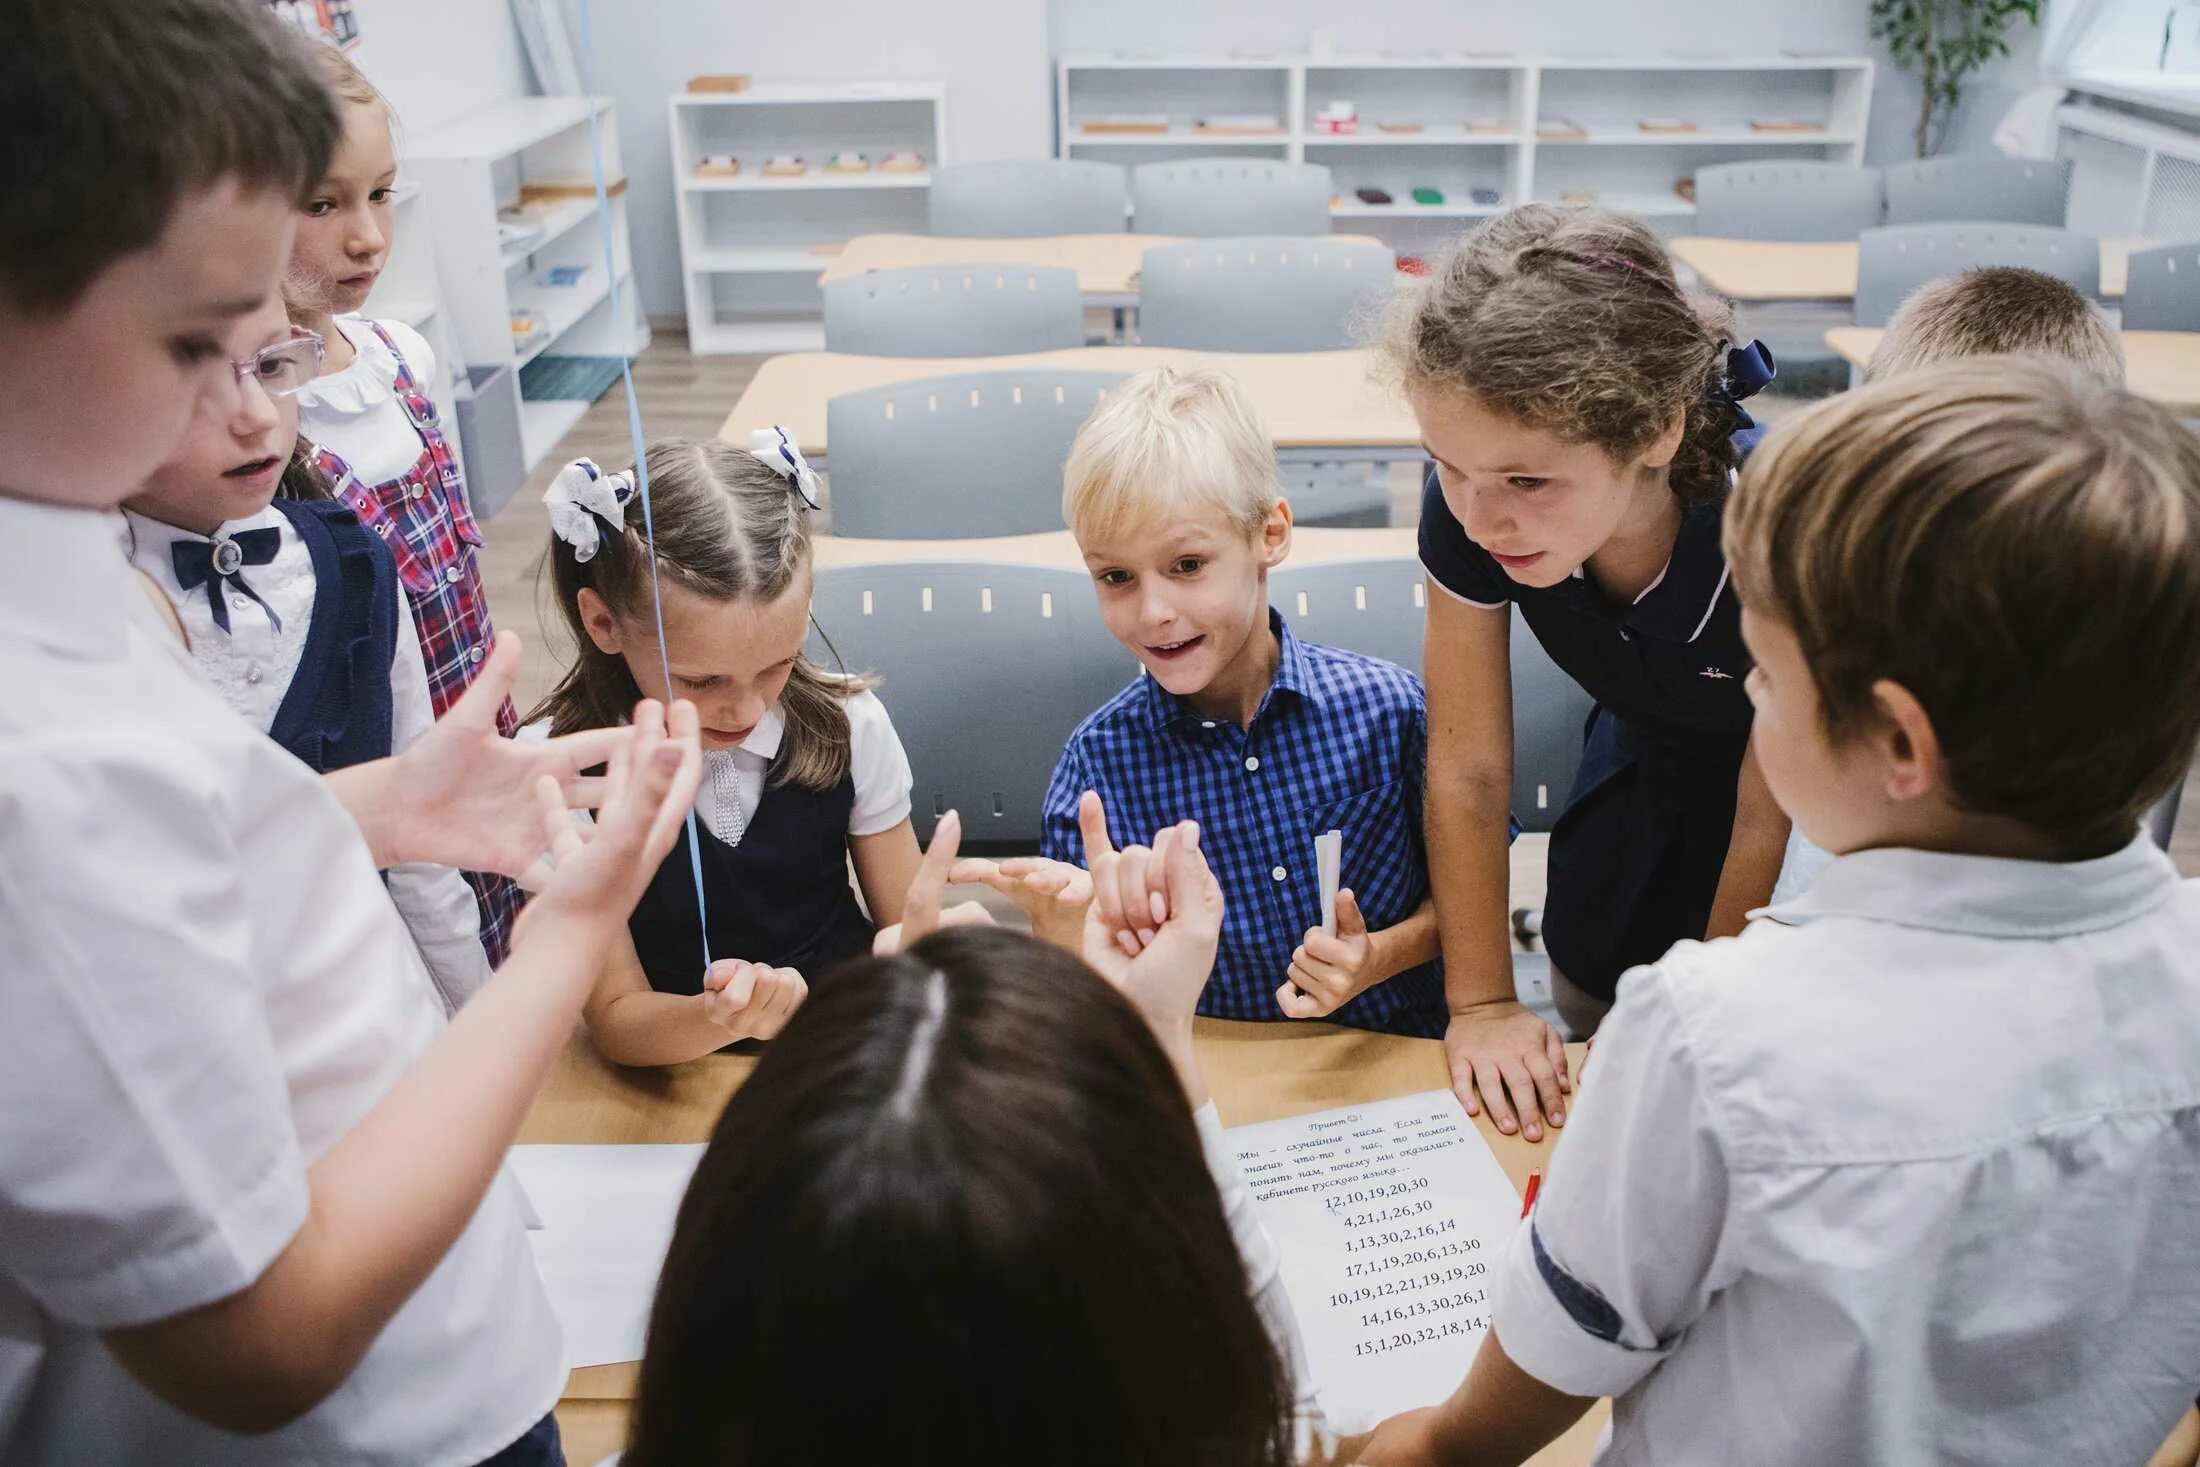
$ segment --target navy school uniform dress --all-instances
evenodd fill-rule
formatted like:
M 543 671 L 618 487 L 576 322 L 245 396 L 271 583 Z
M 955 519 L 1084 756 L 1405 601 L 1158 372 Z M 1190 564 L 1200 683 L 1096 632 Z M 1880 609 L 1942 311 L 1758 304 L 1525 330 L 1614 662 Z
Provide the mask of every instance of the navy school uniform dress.
M 1465 531 L 1444 500 L 1433 466 L 1425 481 L 1419 540 L 1420 559 L 1438 588 L 1478 607 L 1516 606 L 1546 653 L 1593 698 L 1578 776 L 1551 833 L 1541 939 L 1554 967 L 1583 991 L 1609 1001 L 1627 968 L 1659 959 L 1676 941 L 1704 934 L 1731 839 L 1739 775 L 1753 715 L 1743 682 L 1750 665 L 1720 540 L 1726 494 L 1685 508 L 1671 558 L 1663 574 L 1631 605 L 1613 602 L 1581 571 L 1550 588 L 1517 584 Z M 1773 378 L 1770 352 L 1755 342 L 1730 352 L 1727 391 L 1732 399 L 1747 396 Z M 1737 405 L 1735 447 L 1744 457 L 1762 433 Z

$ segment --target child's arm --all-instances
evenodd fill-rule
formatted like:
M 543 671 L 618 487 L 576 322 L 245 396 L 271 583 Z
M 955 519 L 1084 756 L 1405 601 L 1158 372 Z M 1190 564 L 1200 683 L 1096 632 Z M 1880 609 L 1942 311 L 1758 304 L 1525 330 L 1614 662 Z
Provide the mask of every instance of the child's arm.
M 1370 933 L 1353 892 L 1343 888 L 1338 894 L 1336 933 L 1328 934 L 1319 927 L 1310 928 L 1290 961 L 1290 980 L 1277 991 L 1277 1002 L 1286 1015 L 1296 1020 L 1326 1017 L 1354 998 L 1399 973 L 1433 960 L 1438 952 L 1436 915 L 1433 899 L 1425 899 L 1404 921 Z
M 375 1107 L 307 1170 L 308 1206 L 304 1224 L 254 1282 L 228 1297 L 173 1317 L 103 1333 L 107 1347 L 141 1383 L 179 1409 L 227 1430 L 270 1431 L 311 1409 L 344 1381 L 390 1319 L 445 1255 L 481 1202 L 615 935 L 648 878 L 670 849 L 693 798 L 701 767 L 694 709 L 676 704 L 669 728 L 656 704 L 642 705 L 630 739 L 613 749 L 599 818 L 585 843 L 553 778 L 537 786 L 536 824 L 553 842 L 556 872 L 522 916 L 509 962 Z
M 849 848 L 860 889 L 875 928 L 889 926 L 902 921 L 904 900 L 921 862 L 921 853 L 910 818 L 905 818 L 893 827 L 874 834 L 849 837 Z
M 1544 1118 L 1563 1125 L 1568 1077 L 1562 1037 L 1518 1002 L 1513 982 L 1507 915 L 1510 876 L 1509 833 L 1512 764 L 1509 613 L 1464 604 L 1431 580 L 1425 657 L 1429 748 L 1425 822 L 1430 878 L 1445 965 L 1446 996 L 1451 1015 L 1445 1040 L 1453 1087 L 1471 1116 L 1486 1107 L 1499 1130 L 1540 1140 Z
M 1707 939 L 1738 934 L 1746 924 L 1748 913 L 1769 903 L 1785 858 L 1791 822 L 1773 797 L 1751 748 L 1745 753 L 1738 779 L 1736 813 L 1728 850 L 1706 932 Z
M 704 980 L 704 991 L 694 995 L 657 992 L 651 987 L 630 935 L 623 927 L 608 945 L 608 956 L 582 1011 L 592 1042 L 606 1060 L 630 1067 L 672 1066 L 705 1056 L 740 1038 L 773 1038 L 807 995 L 806 982 L 798 971 L 727 959 L 714 962 Z
M 1506 1354 L 1494 1328 L 1486 1333 L 1468 1376 L 1452 1396 L 1439 1406 L 1404 1413 L 1381 1424 L 1356 1459 L 1364 1467 L 1515 1467 L 1556 1438 L 1593 1404 L 1593 1399 L 1561 1394 L 1518 1368 Z

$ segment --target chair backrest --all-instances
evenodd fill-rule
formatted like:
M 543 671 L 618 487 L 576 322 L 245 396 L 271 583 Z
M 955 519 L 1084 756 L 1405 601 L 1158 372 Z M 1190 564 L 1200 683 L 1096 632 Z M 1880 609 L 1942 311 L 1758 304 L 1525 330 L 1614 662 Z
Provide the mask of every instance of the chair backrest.
M 896 357 L 935 357 L 1001 355 L 1078 347 L 1084 343 L 1082 303 L 1075 271 L 1068 268 L 1001 265 L 953 265 L 867 272 L 828 283 L 823 286 L 824 335 L 828 351 Z
M 2126 329 L 2200 332 L 2200 243 L 2183 243 L 2132 253 L 2129 258 L 2127 288 L 2122 300 L 2122 324 Z
M 2070 162 L 2012 158 L 1989 154 L 1918 160 L 1886 166 L 1884 177 L 1887 225 L 1939 222 L 2008 222 L 2061 228 L 2065 224 L 2071 172 Z
M 1088 577 L 1068 568 L 1001 564 L 900 563 L 820 568 L 813 595 L 813 618 L 849 671 L 874 671 L 913 770 L 913 817 L 919 838 L 928 841 L 940 813 L 953 808 L 962 814 L 965 846 L 1011 844 L 1027 851 L 1036 846 L 1047 782 L 1074 726 L 1137 675 L 1137 664 L 1104 629 Z M 815 631 L 808 652 L 823 667 L 836 665 Z
M 1769 241 L 1846 241 L 1880 224 L 1884 205 L 1882 176 L 1879 169 L 1821 162 L 1764 160 L 1706 166 L 1695 173 L 1697 235 Z
M 1125 229 L 1128 200 L 1128 170 L 1122 165 L 1091 160 L 1031 159 L 952 165 L 933 170 L 929 192 L 929 230 L 933 235 L 965 237 L 1016 237 L 1118 233 Z
M 1142 164 L 1132 170 L 1133 228 L 1142 233 L 1196 237 L 1269 235 L 1302 236 L 1330 233 L 1331 173 L 1325 166 L 1266 159 L 1217 157 Z
M 1076 432 L 1097 405 L 1102 390 L 1124 379 L 1121 373 L 1038 370 L 959 374 L 895 383 L 832 397 L 827 404 L 829 498 L 836 534 L 901 539 L 986 537 L 1060 530 L 1063 465 Z
M 1325 234 L 1309 237 L 1250 237 L 1199 239 L 1149 249 L 1143 255 L 1140 279 L 1139 342 L 1144 345 L 1238 352 L 1298 352 L 1342 349 L 1353 344 L 1360 317 L 1392 296 L 1395 278 L 1395 251 L 1376 244 L 1333 240 Z
M 1921 285 L 1974 268 L 1990 266 L 2021 266 L 2061 279 L 2091 299 L 2099 297 L 2100 253 L 2096 238 L 2059 229 L 1995 223 L 1960 223 L 1893 226 L 1866 231 L 1860 236 L 1855 321 L 1860 326 L 1884 326 L 1904 298 Z
M 1419 674 L 1423 668 L 1427 588 L 1421 564 L 1408 556 L 1280 567 L 1271 577 L 1271 599 L 1298 636 L 1396 662 Z M 1579 766 L 1592 699 L 1550 660 L 1522 617 L 1512 616 L 1510 637 L 1514 741 L 1513 815 L 1527 831 L 1549 831 L 1562 808 Z

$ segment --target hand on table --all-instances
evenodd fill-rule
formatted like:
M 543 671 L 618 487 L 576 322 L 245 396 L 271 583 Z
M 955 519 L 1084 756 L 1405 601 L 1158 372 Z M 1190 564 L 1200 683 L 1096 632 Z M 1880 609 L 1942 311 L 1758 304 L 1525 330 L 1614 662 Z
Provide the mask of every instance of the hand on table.
M 1499 999 L 1453 1011 L 1444 1038 L 1453 1088 L 1471 1117 L 1486 1107 L 1499 1131 L 1533 1141 L 1541 1140 L 1545 1117 L 1553 1127 L 1565 1124 L 1565 1094 L 1572 1090 L 1562 1035 L 1515 1000 Z
M 735 960 L 714 961 L 704 980 L 702 998 L 704 1014 L 732 1039 L 767 1039 L 775 1038 L 807 996 L 807 983 L 797 970 Z
M 1290 980 L 1276 991 L 1277 1003 L 1286 1016 L 1295 1019 L 1314 1019 L 1327 1016 L 1382 980 L 1375 963 L 1375 947 L 1364 918 L 1350 889 L 1338 891 L 1336 929 L 1333 935 L 1317 927 L 1309 929 L 1290 962 Z

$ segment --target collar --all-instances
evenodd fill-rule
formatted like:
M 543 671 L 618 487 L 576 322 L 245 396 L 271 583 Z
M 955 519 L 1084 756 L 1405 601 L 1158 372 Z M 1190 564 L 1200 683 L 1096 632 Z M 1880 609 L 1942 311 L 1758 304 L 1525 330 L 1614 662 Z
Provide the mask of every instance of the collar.
M 2181 882 L 2172 863 L 2143 831 L 2121 850 L 2093 860 L 2066 863 L 2030 861 L 1893 848 L 1862 851 L 1832 861 L 1802 896 L 1762 912 L 1769 920 L 1794 927 L 1825 918 L 1850 917 L 1939 932 L 2005 938 L 2055 938 L 2114 927 L 2146 914 L 2168 900 Z
M 184 594 L 177 581 L 170 546 L 185 542 L 209 543 L 215 536 L 203 536 L 124 509 L 122 515 L 126 531 L 123 543 L 130 563 L 151 577 L 174 599 Z M 240 520 L 225 522 L 217 528 L 217 536 L 262 528 L 276 528 L 281 536 L 282 547 L 278 554 L 289 550 L 298 537 L 286 516 L 271 503 L 256 515 Z
M 0 627 L 51 649 L 90 658 L 116 658 L 126 653 L 129 607 L 143 601 L 143 591 L 131 582 L 128 564 L 117 548 L 118 519 L 111 513 L 0 497 Z
M 746 754 L 768 765 L 776 756 L 782 744 L 785 730 L 785 716 L 781 705 L 776 703 L 766 711 L 750 734 L 741 744 L 725 752 Z
M 1664 570 L 1620 616 L 1625 625 L 1671 643 L 1693 642 L 1702 633 L 1727 586 L 1729 575 L 1721 544 L 1724 494 L 1717 499 L 1685 507 L 1672 554 Z
M 1254 717 L 1255 722 L 1265 715 L 1280 690 L 1307 702 L 1317 700 L 1310 664 L 1302 643 L 1293 635 L 1285 618 L 1272 605 L 1268 611 L 1270 630 L 1277 636 L 1279 647 L 1278 667 Z M 1188 720 L 1202 725 L 1218 721 L 1195 709 L 1187 699 L 1167 692 L 1149 673 L 1142 670 L 1139 683 L 1142 711 L 1150 727 L 1156 732 Z

